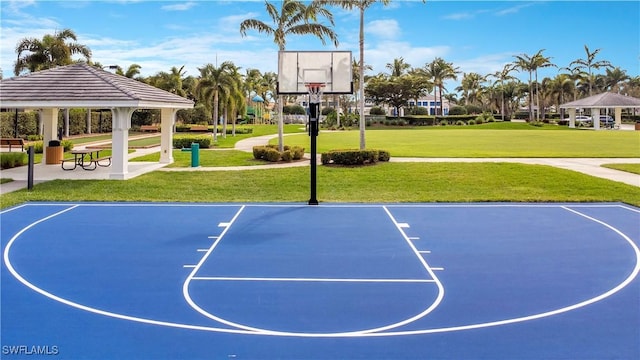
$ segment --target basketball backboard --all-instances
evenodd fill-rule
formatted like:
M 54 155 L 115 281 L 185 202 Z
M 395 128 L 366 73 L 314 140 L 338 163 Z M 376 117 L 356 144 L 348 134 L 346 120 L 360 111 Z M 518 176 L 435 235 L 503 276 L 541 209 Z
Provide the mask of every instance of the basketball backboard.
M 278 61 L 278 82 L 277 93 L 286 95 L 307 94 L 308 90 L 305 84 L 312 83 L 324 83 L 323 94 L 353 94 L 352 71 L 352 55 L 350 51 L 280 51 Z

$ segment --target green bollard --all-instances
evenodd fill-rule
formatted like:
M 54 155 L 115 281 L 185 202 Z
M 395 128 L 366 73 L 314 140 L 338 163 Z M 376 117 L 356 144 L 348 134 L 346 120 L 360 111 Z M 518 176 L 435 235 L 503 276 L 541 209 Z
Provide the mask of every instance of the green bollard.
M 191 167 L 199 167 L 199 143 L 192 143 L 191 146 Z

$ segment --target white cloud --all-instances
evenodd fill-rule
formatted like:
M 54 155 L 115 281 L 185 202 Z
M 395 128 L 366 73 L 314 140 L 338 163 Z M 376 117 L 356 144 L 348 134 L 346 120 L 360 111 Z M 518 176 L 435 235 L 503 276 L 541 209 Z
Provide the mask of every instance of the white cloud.
M 218 22 L 218 29 L 225 31 L 232 31 L 239 32 L 240 24 L 243 20 L 250 19 L 258 18 L 260 14 L 256 12 L 249 12 L 244 14 L 232 15 L 220 18 Z
M 386 20 L 375 20 L 370 22 L 366 24 L 365 28 L 365 32 L 374 36 L 385 39 L 393 39 L 398 38 L 401 34 L 401 30 L 399 26 L 397 21 L 392 19 L 388 19 Z
M 471 19 L 475 17 L 477 13 L 467 12 L 464 12 L 460 13 L 455 13 L 443 16 L 443 19 L 452 20 L 462 20 Z
M 449 46 L 419 47 L 413 47 L 409 42 L 401 42 L 387 41 L 376 44 L 373 48 L 365 47 L 365 63 L 373 67 L 373 69 L 370 73 L 375 74 L 386 71 L 386 64 L 393 62 L 394 58 L 403 57 L 406 63 L 410 64 L 414 68 L 422 67 L 436 57 L 444 57 L 451 52 Z
M 185 11 L 190 9 L 197 5 L 198 4 L 194 1 L 190 1 L 188 2 L 176 4 L 166 5 L 161 6 L 161 9 L 167 11 Z
M 496 12 L 495 14 L 498 16 L 502 16 L 514 14 L 519 12 L 520 10 L 531 6 L 535 4 L 532 3 L 525 3 L 523 4 L 519 4 Z

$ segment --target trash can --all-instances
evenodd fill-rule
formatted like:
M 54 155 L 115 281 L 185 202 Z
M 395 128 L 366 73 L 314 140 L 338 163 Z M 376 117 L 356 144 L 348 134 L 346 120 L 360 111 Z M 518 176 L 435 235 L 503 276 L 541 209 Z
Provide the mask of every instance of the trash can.
M 199 143 L 192 143 L 191 146 L 191 167 L 199 167 Z

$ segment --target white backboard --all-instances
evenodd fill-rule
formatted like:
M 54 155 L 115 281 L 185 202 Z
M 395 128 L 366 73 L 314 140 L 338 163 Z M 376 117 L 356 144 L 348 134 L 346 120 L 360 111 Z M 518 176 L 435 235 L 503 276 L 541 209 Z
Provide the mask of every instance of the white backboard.
M 352 71 L 352 55 L 350 51 L 280 51 L 278 61 L 278 83 L 277 94 L 308 94 L 305 83 L 325 83 L 323 94 L 353 94 Z

